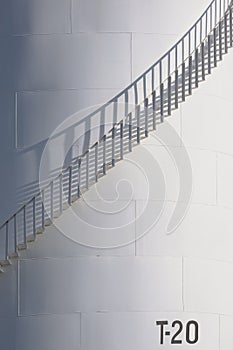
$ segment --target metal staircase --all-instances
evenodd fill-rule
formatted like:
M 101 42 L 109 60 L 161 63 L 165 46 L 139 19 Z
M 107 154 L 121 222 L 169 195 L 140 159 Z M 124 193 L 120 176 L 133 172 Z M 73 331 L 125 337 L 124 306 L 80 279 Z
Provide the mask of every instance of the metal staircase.
M 66 169 L 54 179 L 4 223 L 0 228 L 0 271 L 3 272 L 3 267 L 11 264 L 11 259 L 18 257 L 20 251 L 27 248 L 28 243 L 36 240 L 37 235 L 42 234 L 48 225 L 52 225 L 56 218 L 75 201 L 79 199 L 85 191 L 101 177 L 107 174 L 108 170 L 115 166 L 117 162 L 123 159 L 125 154 L 132 151 L 134 147 L 140 143 L 142 139 L 148 137 L 149 132 L 154 131 L 160 123 L 184 102 L 207 76 L 211 74 L 213 68 L 217 67 L 218 63 L 233 45 L 232 36 L 232 11 L 233 1 L 227 0 L 213 0 L 206 10 L 198 20 L 180 40 L 162 57 L 124 90 L 96 111 L 87 116 L 87 118 L 98 117 L 103 122 L 99 128 L 99 140 L 93 146 L 88 149 Z M 112 117 L 113 123 L 111 130 L 105 131 L 104 119 L 109 112 Z

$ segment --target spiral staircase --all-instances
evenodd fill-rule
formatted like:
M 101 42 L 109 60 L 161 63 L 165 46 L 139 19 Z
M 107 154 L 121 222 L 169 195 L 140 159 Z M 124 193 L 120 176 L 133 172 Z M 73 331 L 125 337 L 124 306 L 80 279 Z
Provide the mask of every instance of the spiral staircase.
M 203 14 L 182 38 L 164 55 L 124 90 L 105 104 L 87 116 L 89 119 L 97 117 L 102 121 L 99 127 L 98 142 L 85 150 L 83 154 L 76 159 L 56 177 L 43 188 L 0 227 L 0 271 L 4 272 L 6 266 L 11 264 L 11 260 L 18 257 L 20 252 L 28 247 L 28 243 L 35 241 L 38 235 L 42 234 L 48 226 L 52 225 L 54 221 L 86 191 L 120 161 L 129 152 L 136 146 L 162 123 L 166 117 L 171 116 L 173 111 L 177 109 L 206 78 L 218 64 L 233 45 L 232 36 L 232 12 L 233 2 L 229 0 L 213 0 Z M 113 122 L 110 130 L 106 130 L 106 115 L 110 115 Z

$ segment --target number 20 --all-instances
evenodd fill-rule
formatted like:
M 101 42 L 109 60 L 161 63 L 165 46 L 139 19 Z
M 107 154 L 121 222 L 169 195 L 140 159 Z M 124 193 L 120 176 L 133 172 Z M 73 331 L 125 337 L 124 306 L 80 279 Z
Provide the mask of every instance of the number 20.
M 187 343 L 192 345 L 197 343 L 199 338 L 199 330 L 198 323 L 195 321 L 189 321 L 186 326 L 186 341 Z M 172 323 L 172 327 L 175 328 L 178 324 L 178 328 L 177 332 L 174 335 L 171 340 L 171 344 L 182 344 L 182 340 L 178 340 L 177 338 L 181 333 L 183 330 L 183 325 L 181 321 L 177 320 Z M 192 325 L 194 328 L 194 339 L 191 339 L 191 329 Z

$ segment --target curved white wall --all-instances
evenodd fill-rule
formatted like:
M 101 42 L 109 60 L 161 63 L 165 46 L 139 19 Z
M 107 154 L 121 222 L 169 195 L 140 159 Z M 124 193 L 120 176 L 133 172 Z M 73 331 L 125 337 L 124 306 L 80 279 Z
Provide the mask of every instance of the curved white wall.
M 182 0 L 159 2 L 155 0 L 120 1 L 90 0 L 86 1 L 70 0 L 11 0 L 0 2 L 0 73 L 1 143 L 1 163 L 4 162 L 4 170 L 1 174 L 1 192 L 6 200 L 1 208 L 0 221 L 3 222 L 26 198 L 30 198 L 37 187 L 39 161 L 46 139 L 57 126 L 69 116 L 81 109 L 104 102 L 125 87 L 134 78 L 151 64 L 193 23 L 208 4 L 208 0 L 188 3 Z M 181 22 L 178 14 L 180 10 L 187 14 Z
M 66 211 L 58 223 L 67 227 L 65 234 L 70 235 L 75 230 L 86 237 L 99 236 L 103 230 L 100 226 L 117 227 L 123 223 L 131 222 L 125 229 L 125 233 L 135 238 L 148 227 L 148 222 L 158 210 L 161 200 L 156 191 L 156 165 L 150 162 L 151 157 L 158 161 L 166 176 L 167 199 L 164 212 L 158 222 L 141 238 L 128 245 L 113 249 L 93 249 L 73 242 L 54 227 L 49 228 L 0 279 L 0 343 L 1 347 L 12 350 L 73 349 L 92 350 L 127 349 L 172 349 L 168 342 L 162 348 L 158 342 L 158 330 L 154 324 L 156 320 L 198 320 L 201 328 L 200 342 L 192 347 L 199 350 L 230 350 L 232 346 L 233 306 L 232 298 L 233 286 L 232 279 L 233 273 L 232 198 L 233 146 L 231 134 L 232 124 L 232 77 L 232 50 L 215 71 L 169 120 L 187 148 L 192 163 L 194 191 L 190 208 L 183 222 L 172 235 L 166 235 L 165 228 L 177 195 L 176 169 L 166 159 L 166 151 L 151 137 L 99 182 L 97 188 L 105 200 L 116 199 L 113 185 L 123 177 L 136 186 L 132 197 L 124 188 L 118 190 L 123 195 L 114 205 L 99 199 L 94 187 L 72 208 L 77 214 L 76 227 L 69 227 L 70 211 Z M 29 186 L 38 178 L 37 169 L 43 143 L 56 125 L 78 109 L 102 101 L 124 86 L 172 44 L 199 15 L 207 4 L 183 1 L 164 2 L 148 1 L 76 1 L 46 1 L 25 1 L 3 5 L 6 12 L 16 14 L 24 4 L 24 15 L 29 17 L 23 21 L 15 20 L 13 25 L 1 24 L 2 45 L 7 45 L 8 53 L 20 52 L 19 56 L 1 58 L 6 66 L 3 74 L 9 77 L 0 83 L 3 115 L 5 153 L 1 152 L 7 168 L 4 180 L 17 169 L 17 180 L 10 190 L 2 180 L 3 193 L 13 193 L 22 186 Z M 143 166 L 153 180 L 149 201 L 145 196 L 140 176 L 131 165 L 133 161 Z M 106 208 L 126 208 L 115 215 L 100 214 Z M 170 147 L 178 154 L 181 150 L 181 144 L 171 143 Z M 3 216 L 12 211 L 12 199 L 9 199 Z M 17 141 L 22 150 L 14 150 L 16 125 L 18 130 Z M 179 10 L 185 14 L 184 18 L 170 15 Z M 146 202 L 145 217 L 137 218 Z M 14 175 L 9 180 L 9 187 L 14 181 Z M 121 226 L 115 235 L 121 235 Z M 146 153 L 148 160 L 141 160 Z M 34 171 L 29 170 L 32 163 Z M 12 66 L 17 74 L 13 75 Z

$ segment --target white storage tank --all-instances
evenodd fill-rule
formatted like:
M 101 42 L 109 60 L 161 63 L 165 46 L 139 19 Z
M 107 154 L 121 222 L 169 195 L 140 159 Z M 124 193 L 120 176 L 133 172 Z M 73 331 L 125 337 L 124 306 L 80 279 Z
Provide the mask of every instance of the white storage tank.
M 67 210 L 33 243 L 0 276 L 0 348 L 12 350 L 58 350 L 66 348 L 70 350 L 118 350 L 165 349 L 230 350 L 233 339 L 233 295 L 232 176 L 233 171 L 232 110 L 232 49 L 206 79 L 178 109 L 131 153 Z M 173 45 L 200 16 L 209 4 L 208 0 L 203 1 L 111 0 L 9 0 L 0 2 L 0 36 L 1 46 L 0 65 L 1 161 L 1 219 L 2 223 L 38 191 L 39 171 L 42 155 L 54 130 L 76 112 L 103 103 L 129 84 Z M 56 174 L 56 154 L 47 160 L 51 171 Z M 178 201 L 183 215 L 171 218 Z

